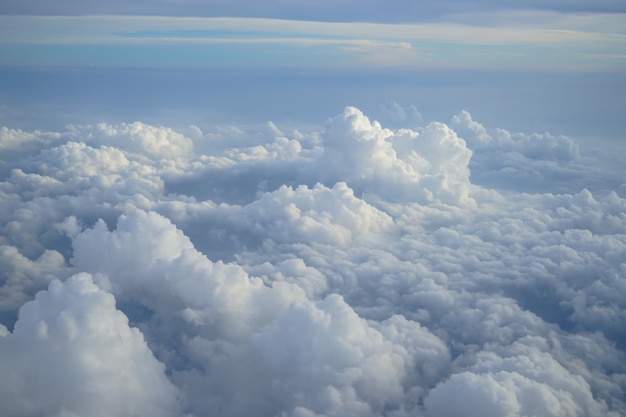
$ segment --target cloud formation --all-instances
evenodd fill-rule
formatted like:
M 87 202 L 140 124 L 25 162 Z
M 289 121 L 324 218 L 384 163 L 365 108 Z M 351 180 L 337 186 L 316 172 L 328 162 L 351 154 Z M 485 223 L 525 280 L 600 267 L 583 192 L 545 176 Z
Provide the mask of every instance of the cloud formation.
M 370 119 L 358 108 L 348 107 L 318 130 L 284 129 L 275 125 L 177 129 L 140 123 L 73 125 L 58 133 L 0 129 L 1 174 L 0 197 L 0 368 L 4 376 L 0 410 L 9 415 L 140 415 L 389 416 L 617 416 L 626 413 L 626 334 L 621 324 L 626 320 L 626 199 L 615 190 L 615 173 L 607 172 L 571 138 L 545 133 L 516 133 L 486 127 L 464 111 L 448 122 L 423 123 L 414 110 L 410 126 L 392 129 Z M 407 120 L 407 109 L 391 103 L 385 106 L 396 124 Z
M 78 15 L 107 14 L 198 16 L 230 16 L 263 17 L 328 20 L 335 21 L 380 21 L 403 22 L 427 19 L 437 19 L 455 12 L 481 12 L 494 9 L 521 12 L 533 9 L 574 12 L 625 12 L 626 8 L 609 0 L 602 0 L 591 3 L 583 0 L 569 1 L 556 0 L 527 2 L 523 7 L 516 4 L 502 4 L 487 0 L 469 2 L 456 0 L 447 0 L 435 3 L 408 3 L 395 0 L 388 2 L 373 0 L 357 2 L 353 0 L 323 1 L 314 3 L 298 1 L 287 3 L 275 0 L 269 1 L 261 6 L 251 1 L 236 1 L 226 2 L 222 0 L 203 1 L 195 0 L 186 1 L 183 5 L 175 5 L 171 2 L 150 0 L 143 0 L 131 3 L 115 1 L 104 3 L 80 2 L 65 0 L 52 4 L 36 0 L 10 1 L 3 3 L 0 12 L 10 14 L 41 14 L 60 15 L 70 13 Z
M 566 73 L 576 70 L 595 71 L 624 70 L 624 47 L 626 36 L 623 25 L 624 13 L 571 13 L 564 11 L 520 10 L 509 13 L 490 9 L 486 11 L 449 13 L 434 19 L 414 19 L 401 23 L 377 19 L 383 14 L 373 14 L 371 19 L 350 18 L 345 21 L 319 17 L 241 16 L 233 14 L 179 16 L 168 14 L 81 13 L 72 16 L 64 12 L 48 15 L 0 15 L 0 64 L 7 66 L 67 67 L 74 66 L 157 68 L 246 68 L 259 65 L 264 68 L 373 69 L 377 68 L 515 70 L 555 70 Z M 92 54 L 84 55 L 85 48 L 90 48 Z M 420 9 L 414 16 L 426 16 Z
M 158 416 L 170 416 L 180 412 L 177 400 L 177 390 L 165 375 L 165 367 L 155 359 L 138 328 L 129 328 L 126 316 L 115 308 L 115 298 L 94 285 L 90 274 L 80 273 L 62 282 L 53 280 L 46 291 L 39 292 L 34 300 L 23 305 L 12 333 L 4 335 L 0 340 L 0 368 L 2 372 L 2 412 L 7 415 L 87 416 L 148 414 Z

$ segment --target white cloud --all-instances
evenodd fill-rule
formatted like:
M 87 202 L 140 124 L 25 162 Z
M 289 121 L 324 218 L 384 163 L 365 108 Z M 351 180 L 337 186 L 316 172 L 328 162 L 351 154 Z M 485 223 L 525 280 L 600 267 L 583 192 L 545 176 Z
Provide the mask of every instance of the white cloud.
M 0 130 L 0 147 L 3 151 L 10 150 L 18 150 L 25 147 L 34 142 L 36 143 L 43 144 L 49 143 L 61 137 L 58 133 L 36 131 L 34 132 L 26 132 L 20 129 L 13 129 L 3 126 Z
M 78 274 L 62 283 L 56 280 L 51 282 L 48 290 L 40 292 L 33 301 L 26 303 L 20 310 L 20 316 L 12 333 L 0 338 L 0 368 L 2 372 L 2 409 L 4 414 L 15 416 L 40 415 L 123 416 L 146 414 L 157 416 L 170 416 L 179 412 L 176 388 L 166 379 L 164 366 L 155 359 L 139 331 L 130 327 L 124 314 L 115 309 L 115 301 L 112 295 L 104 292 L 93 284 L 88 274 Z
M 0 272 L 5 278 L 0 289 L 0 311 L 5 312 L 16 311 L 23 304 L 30 299 L 35 291 L 46 286 L 53 279 L 67 276 L 69 272 L 63 257 L 59 252 L 52 250 L 45 250 L 38 258 L 31 260 L 24 256 L 15 246 L 0 245 Z
M 104 283 L 123 302 L 139 302 L 155 314 L 149 326 L 142 327 L 158 351 L 172 347 L 171 338 L 189 341 L 178 354 L 197 364 L 204 372 L 179 371 L 174 379 L 182 383 L 209 387 L 221 385 L 222 397 L 213 398 L 206 405 L 201 398 L 189 398 L 193 411 L 201 415 L 222 407 L 224 416 L 266 408 L 267 397 L 274 398 L 273 413 L 288 411 L 293 407 L 303 406 L 328 415 L 344 415 L 347 411 L 366 416 L 390 403 L 404 401 L 407 379 L 419 379 L 415 372 L 420 369 L 425 379 L 434 377 L 439 369 L 445 367 L 449 359 L 446 347 L 439 339 L 415 323 L 398 316 L 381 323 L 370 324 L 359 316 L 336 294 L 317 302 L 308 301 L 294 280 L 288 284 L 277 280 L 267 287 L 260 279 L 248 276 L 241 267 L 231 264 L 213 263 L 194 249 L 190 241 L 166 219 L 157 214 L 138 211 L 121 218 L 115 231 L 107 231 L 103 222 L 75 237 L 73 265 L 78 269 L 108 276 Z M 236 374 L 223 381 L 224 366 L 236 367 L 258 360 L 261 365 L 247 365 Z M 245 404 L 236 404 L 235 390 L 249 397 Z M 221 355 L 209 355 L 220 345 L 229 346 Z
M 519 133 L 513 134 L 503 129 L 495 129 L 491 135 L 482 124 L 473 120 L 471 115 L 467 111 L 463 111 L 451 119 L 453 127 L 460 129 L 463 135 L 479 150 L 488 149 L 498 150 L 504 153 L 518 153 L 529 159 L 535 159 L 561 161 L 568 161 L 580 158 L 579 147 L 572 139 L 564 136 L 553 136 L 548 133 L 527 135 Z
M 268 34 L 260 38 L 271 38 L 275 41 L 288 41 L 299 38 L 319 41 L 322 34 L 332 43 L 340 39 L 365 41 L 380 40 L 384 41 L 393 40 L 409 42 L 438 41 L 471 44 L 559 43 L 612 41 L 623 42 L 617 34 L 623 34 L 623 28 L 615 24 L 618 18 L 611 14 L 577 15 L 535 12 L 517 15 L 517 24 L 511 24 L 509 16 L 493 13 L 456 15 L 457 22 L 440 22 L 393 24 L 361 22 L 328 22 L 259 18 L 215 17 L 129 16 L 100 15 L 82 16 L 0 16 L 0 20 L 6 25 L 6 33 L 11 36 L 4 39 L 4 43 L 101 43 L 148 42 L 170 38 L 177 42 L 192 42 L 204 38 L 227 42 L 238 39 L 220 35 L 203 37 L 200 33 L 195 36 L 176 36 L 176 30 L 217 31 L 233 31 L 234 27 L 244 34 Z M 258 42 L 259 36 L 246 36 L 238 41 Z M 606 23 L 611 31 L 601 29 Z M 489 21 L 487 26 L 480 24 L 485 20 Z M 87 36 L 81 40 L 82 34 Z
M 520 344 L 515 344 L 503 352 L 504 358 L 492 352 L 481 352 L 476 355 L 476 363 L 469 367 L 470 371 L 453 374 L 448 380 L 440 384 L 431 391 L 425 401 L 428 416 L 444 416 L 462 413 L 466 415 L 521 416 L 570 416 L 607 415 L 606 405 L 594 401 L 590 387 L 583 377 L 570 373 L 548 353 Z M 454 401 L 450 401 L 450 396 L 457 396 Z
M 9 374 L 0 408 L 5 414 L 82 415 L 126 415 L 159 406 L 163 415 L 407 416 L 412 415 L 610 416 L 624 414 L 626 358 L 624 262 L 626 250 L 626 200 L 611 190 L 612 177 L 571 138 L 549 134 L 515 133 L 486 127 L 463 111 L 448 124 L 437 122 L 390 129 L 350 106 L 319 129 L 288 129 L 270 122 L 262 126 L 174 129 L 135 123 L 75 125 L 60 133 L 2 130 L 9 137 L 0 185 L 0 367 Z M 526 171 L 543 179 L 541 184 L 520 185 L 515 178 Z M 586 174 L 593 173 L 598 188 L 580 186 Z M 411 107 L 389 106 L 394 115 L 407 115 Z M 46 390 L 40 381 L 59 381 Z M 121 392 L 126 380 L 134 389 Z
M 473 183 L 500 189 L 510 189 L 527 192 L 553 192 L 571 194 L 587 188 L 603 194 L 612 191 L 620 191 L 618 187 L 623 181 L 621 172 L 610 166 L 605 157 L 600 162 L 592 155 L 582 153 L 580 144 L 571 137 L 546 133 L 529 133 L 512 132 L 498 128 L 494 129 L 486 127 L 473 119 L 469 112 L 463 111 L 452 117 L 451 126 L 466 141 L 473 152 L 472 160 L 470 166 Z
M 334 22 L 251 17 L 176 17 L 164 15 L 98 15 L 64 16 L 58 13 L 54 16 L 0 16 L 0 26 L 3 31 L 1 45 L 37 46 L 48 48 L 83 45 L 99 48 L 103 46 L 117 48 L 144 46 L 156 47 L 168 52 L 172 46 L 202 48 L 230 46 L 234 54 L 248 62 L 268 63 L 246 55 L 252 46 L 277 60 L 274 64 L 302 64 L 302 50 L 314 50 L 322 59 L 311 61 L 311 65 L 328 66 L 363 64 L 375 67 L 394 65 L 425 68 L 494 68 L 575 69 L 623 68 L 624 29 L 617 23 L 621 17 L 609 13 L 575 14 L 563 12 L 516 11 L 512 19 L 508 13 L 491 11 L 487 12 L 448 15 L 443 19 L 410 23 L 383 23 L 372 20 Z M 126 54 L 119 54 L 118 59 L 125 57 L 123 63 L 101 54 L 99 58 L 109 65 L 136 65 L 136 61 Z M 8 49 L 3 62 L 10 65 L 22 64 L 24 59 Z M 198 57 L 183 54 L 181 62 L 198 62 Z M 150 60 L 160 66 L 168 66 L 164 60 Z M 51 62 L 41 58 L 35 62 L 45 65 Z M 476 60 L 471 55 L 490 57 Z M 277 45 L 284 52 L 274 54 Z M 297 47 L 298 51 L 285 52 L 291 47 Z M 73 55 L 82 64 L 89 62 Z M 207 65 L 212 61 L 200 60 Z M 410 15 L 420 15 L 419 10 Z M 449 49 L 459 53 L 450 54 Z
M 409 130 L 402 130 L 397 133 L 382 127 L 379 122 L 372 122 L 359 109 L 347 107 L 342 114 L 331 120 L 322 136 L 324 141 L 324 154 L 321 161 L 314 169 L 322 171 L 322 178 L 330 182 L 345 180 L 360 191 L 370 191 L 395 201 L 427 201 L 440 200 L 448 203 L 469 202 L 469 172 L 467 168 L 471 154 L 464 141 L 445 125 L 440 123 L 431 123 L 420 133 Z
M 165 158 L 169 159 L 184 156 L 191 154 L 193 146 L 192 141 L 181 134 L 169 128 L 152 126 L 144 124 L 140 122 L 135 122 L 131 124 L 123 123 L 117 126 L 113 126 L 102 123 L 96 125 L 93 129 L 89 141 L 94 141 L 100 144 L 114 145 L 118 148 L 155 157 Z M 85 139 L 82 132 L 77 132 L 84 141 Z

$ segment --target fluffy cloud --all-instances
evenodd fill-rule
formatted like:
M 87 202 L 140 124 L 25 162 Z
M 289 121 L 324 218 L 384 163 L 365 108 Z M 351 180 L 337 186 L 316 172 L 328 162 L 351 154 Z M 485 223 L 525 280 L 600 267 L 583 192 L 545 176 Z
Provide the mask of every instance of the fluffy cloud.
M 115 298 L 94 285 L 89 274 L 78 274 L 61 283 L 57 280 L 52 281 L 48 289 L 37 294 L 36 299 L 23 305 L 13 331 L 0 339 L 0 368 L 2 372 L 2 409 L 4 414 L 16 416 L 38 415 L 81 416 L 127 416 L 145 414 L 160 416 L 170 416 L 179 412 L 176 388 L 166 379 L 164 366 L 155 359 L 139 331 L 128 326 L 127 318 L 115 308 Z
M 403 401 L 411 387 L 406 385 L 406 380 L 416 380 L 421 369 L 425 379 L 431 378 L 450 361 L 445 344 L 417 323 L 395 316 L 384 322 L 371 324 L 359 317 L 339 295 L 334 294 L 316 302 L 308 301 L 297 284 L 278 281 L 265 285 L 261 279 L 249 276 L 239 265 L 212 262 L 194 249 L 190 241 L 170 222 L 159 214 L 137 211 L 130 215 L 121 217 L 115 230 L 109 232 L 102 221 L 75 237 L 73 263 L 78 269 L 101 275 L 101 285 L 111 289 L 121 302 L 138 302 L 148 310 L 149 326 L 143 321 L 147 318 L 134 317 L 159 352 L 171 349 L 172 339 L 181 341 L 183 345 L 175 358 L 164 356 L 171 369 L 177 369 L 178 363 L 193 363 L 205 372 L 193 372 L 182 367 L 174 376 L 179 383 L 220 388 L 220 397 L 209 399 L 189 398 L 191 409 L 199 414 L 221 410 L 223 415 L 234 415 L 266 409 L 273 414 L 301 407 L 328 415 L 368 415 Z M 224 366 L 239 368 L 238 374 L 223 381 Z M 237 404 L 235 392 L 248 398 L 244 404 Z M 217 357 L 208 353 L 220 347 L 227 350 Z M 212 397 L 211 390 L 197 396 Z M 274 404 L 266 404 L 270 397 Z
M 398 125 L 401 127 L 417 127 L 422 125 L 423 121 L 423 117 L 416 107 L 412 105 L 404 107 L 394 101 L 390 101 L 380 106 L 384 116 L 387 121 L 394 125 Z
M 35 261 L 24 256 L 15 246 L 1 245 L 0 250 L 1 268 L 0 272 L 5 279 L 0 289 L 0 311 L 3 315 L 18 311 L 19 307 L 31 298 L 33 290 L 45 287 L 53 279 L 67 276 L 69 272 L 63 257 L 58 251 L 46 250 Z
M 193 144 L 191 140 L 180 133 L 165 127 L 157 127 L 144 124 L 140 122 L 129 124 L 124 123 L 114 126 L 103 123 L 87 127 L 88 135 L 84 133 L 85 128 L 78 126 L 70 126 L 72 133 L 83 141 L 109 145 L 121 149 L 152 157 L 168 159 L 188 155 L 192 152 Z
M 261 126 L 170 129 L 139 123 L 75 125 L 62 132 L 27 132 L 3 128 L 0 194 L 0 366 L 6 375 L 0 409 L 6 414 L 71 415 L 158 415 L 409 416 L 481 415 L 514 416 L 615 416 L 626 413 L 625 316 L 626 200 L 613 190 L 615 172 L 604 172 L 596 156 L 585 155 L 574 139 L 550 134 L 513 133 L 483 126 L 464 111 L 449 123 L 413 123 L 407 128 L 390 129 L 350 106 L 319 129 L 283 129 L 270 122 Z M 398 124 L 409 109 L 391 104 L 385 107 Z
M 467 201 L 469 184 L 469 171 L 467 167 L 471 157 L 471 152 L 453 130 L 440 123 L 431 123 L 420 133 L 410 130 L 401 130 L 396 133 L 383 127 L 377 122 L 372 122 L 359 110 L 349 106 L 343 113 L 330 121 L 323 135 L 324 153 L 320 164 L 323 170 L 322 177 L 328 176 L 327 182 L 346 180 L 354 187 L 365 192 L 372 191 L 386 198 L 398 201 L 425 201 L 439 200 L 449 203 Z
M 502 357 L 495 352 L 481 352 L 465 360 L 474 363 L 461 372 L 455 373 L 447 380 L 436 386 L 429 394 L 425 401 L 426 416 L 444 416 L 461 414 L 475 416 L 562 416 L 617 415 L 617 413 L 609 413 L 605 404 L 594 401 L 591 387 L 583 377 L 570 372 L 549 353 L 523 343 L 517 343 L 507 349 L 497 349 L 506 355 Z M 451 396 L 456 396 L 455 401 L 450 401 Z
M 605 182 L 613 174 L 605 169 L 600 173 L 596 172 L 598 161 L 590 162 L 591 156 L 581 155 L 579 144 L 571 138 L 562 135 L 556 136 L 549 133 L 512 133 L 503 129 L 489 129 L 473 119 L 467 111 L 463 111 L 452 117 L 451 125 L 469 144 L 474 153 L 470 167 L 472 171 L 472 178 L 475 183 L 501 189 L 513 189 L 526 192 L 551 192 L 574 193 L 583 188 L 593 187 L 601 191 L 612 191 L 611 185 L 606 190 L 602 190 L 603 185 L 595 181 L 596 174 L 602 176 Z

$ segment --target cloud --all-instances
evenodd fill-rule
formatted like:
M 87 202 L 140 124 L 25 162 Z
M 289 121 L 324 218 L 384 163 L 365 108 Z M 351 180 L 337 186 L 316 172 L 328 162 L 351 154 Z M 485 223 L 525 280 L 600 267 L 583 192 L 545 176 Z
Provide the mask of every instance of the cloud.
M 427 416 L 444 416 L 462 413 L 467 415 L 512 416 L 570 416 L 603 415 L 607 412 L 605 405 L 594 401 L 592 392 L 586 381 L 579 375 L 573 374 L 566 369 L 548 353 L 524 344 L 515 344 L 504 358 L 495 353 L 480 352 L 475 359 L 476 363 L 469 370 L 453 374 L 448 380 L 440 384 L 431 391 L 425 401 Z M 450 401 L 450 396 L 456 396 L 455 401 Z
M 308 301 L 297 284 L 277 281 L 267 287 L 260 278 L 250 277 L 239 265 L 214 263 L 195 250 L 190 241 L 165 218 L 155 213 L 136 212 L 120 218 L 115 231 L 108 231 L 103 222 L 77 236 L 74 241 L 74 264 L 78 269 L 108 276 L 104 283 L 123 302 L 138 301 L 153 314 L 147 327 L 142 327 L 159 352 L 172 347 L 171 339 L 182 340 L 184 345 L 171 365 L 175 369 L 178 362 L 191 362 L 198 367 L 195 372 L 182 368 L 172 377 L 180 383 L 208 387 L 220 387 L 220 396 L 205 391 L 210 399 L 190 398 L 190 407 L 199 414 L 221 410 L 222 415 L 234 415 L 268 409 L 268 413 L 290 412 L 292 407 L 304 407 L 329 415 L 343 415 L 352 412 L 365 416 L 383 408 L 386 403 L 401 401 L 405 394 L 405 378 L 417 378 L 416 371 L 427 361 L 430 365 L 424 370 L 426 378 L 432 378 L 438 367 L 444 367 L 448 360 L 447 348 L 440 340 L 418 324 L 397 316 L 379 324 L 371 324 L 359 317 L 339 295 L 330 295 L 317 302 Z M 242 364 L 248 365 L 224 381 L 225 366 L 237 368 Z M 236 391 L 247 395 L 245 403 L 237 404 Z M 221 348 L 227 350 L 215 357 L 209 353 Z
M 467 201 L 469 182 L 469 172 L 466 168 L 472 154 L 456 133 L 443 124 L 431 123 L 421 132 L 406 130 L 395 133 L 388 129 L 383 129 L 379 122 L 371 122 L 359 109 L 348 107 L 343 113 L 330 121 L 323 135 L 324 143 L 324 152 L 321 163 L 326 174 L 331 177 L 327 180 L 331 182 L 346 178 L 352 186 L 363 191 L 373 191 L 393 200 L 426 201 L 437 199 L 448 202 Z
M 401 416 L 490 415 L 531 416 L 615 416 L 624 414 L 626 358 L 624 263 L 626 251 L 626 199 L 613 189 L 616 173 L 603 168 L 599 156 L 589 156 L 574 138 L 545 133 L 514 133 L 485 126 L 466 111 L 454 116 L 449 124 L 396 118 L 392 127 L 374 120 L 355 107 L 348 107 L 319 127 L 287 127 L 275 125 L 173 128 L 142 123 L 74 124 L 59 132 L 1 130 L 8 139 L 3 149 L 0 208 L 0 367 L 6 376 L 0 410 L 10 415 L 136 415 Z M 411 108 L 392 103 L 385 107 L 394 115 L 408 114 Z
M 144 154 L 152 157 L 171 158 L 180 157 L 192 154 L 193 145 L 192 141 L 181 134 L 169 128 L 149 126 L 139 122 L 135 122 L 131 124 L 123 123 L 117 126 L 113 126 L 102 123 L 96 125 L 91 131 L 88 138 L 83 137 L 79 127 L 69 126 L 84 140 L 93 141 L 101 145 L 108 145 L 135 153 Z
M 590 3 L 582 0 L 565 2 L 560 0 L 544 1 L 532 1 L 522 7 L 515 4 L 497 5 L 489 1 L 476 1 L 469 3 L 456 0 L 443 1 L 436 4 L 421 4 L 417 5 L 396 1 L 383 5 L 379 2 L 371 0 L 358 3 L 352 0 L 313 3 L 303 2 L 286 3 L 281 1 L 269 1 L 262 7 L 253 2 L 247 1 L 226 2 L 222 1 L 186 1 L 184 5 L 173 6 L 172 2 L 145 0 L 129 4 L 125 2 L 113 1 L 105 4 L 95 3 L 86 4 L 69 0 L 62 1 L 52 4 L 35 0 L 11 2 L 2 5 L 1 12 L 11 14 L 44 14 L 59 15 L 70 13 L 78 15 L 101 14 L 136 14 L 163 16 L 167 15 L 184 16 L 230 16 L 269 17 L 339 21 L 374 21 L 407 22 L 419 20 L 436 20 L 449 15 L 453 12 L 482 12 L 496 8 L 509 12 L 522 13 L 530 9 L 573 12 L 625 12 L 624 7 L 607 0 Z
M 93 284 L 91 276 L 83 273 L 73 276 L 64 282 L 52 281 L 47 291 L 40 292 L 20 309 L 20 315 L 12 333 L 0 338 L 0 367 L 4 376 L 2 382 L 2 409 L 5 414 L 17 416 L 44 415 L 119 416 L 146 414 L 158 416 L 170 416 L 179 412 L 176 388 L 166 379 L 164 366 L 156 360 L 138 330 L 129 326 L 125 315 L 116 309 L 114 297 Z
M 537 192 L 575 193 L 585 188 L 591 188 L 599 192 L 608 192 L 617 190 L 622 181 L 620 173 L 613 169 L 598 169 L 598 162 L 590 155 L 582 155 L 580 145 L 573 138 L 562 135 L 556 136 L 546 132 L 529 134 L 509 131 L 499 128 L 491 129 L 474 120 L 468 111 L 463 111 L 451 118 L 451 125 L 468 143 L 473 152 L 472 160 L 470 166 L 474 183 L 502 189 L 513 188 L 518 191 Z M 614 180 L 608 180 L 611 175 L 615 176 Z M 599 183 L 598 176 L 603 178 Z
M 390 101 L 380 106 L 381 109 L 386 120 L 385 121 L 390 123 L 395 127 L 411 127 L 415 128 L 423 124 L 423 120 L 422 116 L 415 106 L 411 105 L 404 107 L 395 101 Z
M 21 15 L 0 15 L 3 32 L 0 48 L 3 52 L 3 65 L 18 66 L 101 66 L 184 68 L 246 67 L 253 63 L 264 67 L 373 68 L 400 66 L 407 68 L 505 69 L 514 70 L 526 69 L 571 71 L 575 70 L 623 70 L 624 31 L 619 18 L 609 13 L 578 14 L 532 10 L 522 12 L 515 11 L 513 19 L 509 13 L 490 10 L 479 13 L 447 13 L 438 19 L 400 23 L 389 23 L 375 18 L 340 21 L 313 18 L 247 17 L 229 15 L 197 17 L 175 16 L 157 13 L 138 15 L 120 13 L 67 15 L 61 12 L 51 16 Z M 88 46 L 95 52 L 87 56 L 80 53 Z M 49 51 L 54 57 L 41 57 L 40 50 Z M 310 53 L 315 53 L 315 60 L 311 60 Z M 425 15 L 416 10 L 415 16 Z M 118 52 L 112 57 L 110 50 Z
M 81 44 L 162 42 L 169 40 L 178 43 L 205 41 L 233 43 L 240 42 L 260 43 L 285 41 L 336 42 L 355 40 L 366 41 L 392 41 L 412 43 L 434 41 L 465 44 L 510 45 L 521 43 L 537 43 L 547 45 L 554 43 L 596 42 L 600 41 L 620 43 L 623 32 L 616 15 L 598 13 L 587 15 L 560 13 L 547 13 L 530 10 L 512 17 L 504 12 L 485 12 L 481 14 L 453 14 L 451 20 L 394 24 L 362 21 L 342 22 L 318 20 L 297 20 L 274 18 L 216 17 L 179 17 L 163 15 L 88 15 L 76 16 L 61 14 L 54 16 L 31 15 L 19 16 L 0 15 L 0 20 L 7 24 L 8 38 L 3 40 L 3 44 L 20 43 L 35 43 L 50 44 L 77 43 Z M 498 32 L 502 38 L 493 39 L 489 36 Z M 26 30 L 38 24 L 37 30 Z M 605 23 L 605 31 L 600 30 Z
M 46 250 L 36 259 L 32 260 L 23 255 L 15 246 L 0 245 L 1 275 L 6 278 L 0 288 L 0 310 L 4 315 L 15 311 L 33 296 L 33 292 L 45 286 L 55 278 L 67 276 L 68 272 L 64 257 L 58 252 L 53 250 Z

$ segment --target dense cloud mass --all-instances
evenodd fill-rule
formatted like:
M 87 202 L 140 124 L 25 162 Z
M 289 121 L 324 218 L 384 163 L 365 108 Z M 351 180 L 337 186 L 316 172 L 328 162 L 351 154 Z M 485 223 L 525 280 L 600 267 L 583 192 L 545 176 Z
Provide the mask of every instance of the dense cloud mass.
M 0 414 L 15 416 L 329 416 L 495 416 L 626 416 L 626 201 L 620 173 L 604 171 L 600 157 L 585 154 L 573 138 L 545 133 L 517 133 L 486 127 L 463 111 L 446 123 L 432 122 L 391 130 L 350 106 L 319 129 L 283 131 L 272 122 L 259 126 L 174 129 L 140 123 L 71 125 L 61 132 L 24 131 L 5 127 L 0 130 L 0 374 Z
M 127 317 L 115 307 L 115 297 L 93 284 L 91 276 L 81 272 L 62 283 L 57 280 L 52 281 L 47 291 L 40 291 L 34 300 L 27 303 L 20 309 L 20 316 L 12 333 L 4 336 L 0 348 L 0 368 L 3 374 L 1 391 L 3 415 L 81 416 L 134 415 L 170 416 L 178 412 L 177 391 L 165 375 L 165 366 L 156 360 L 138 329 L 129 327 Z

